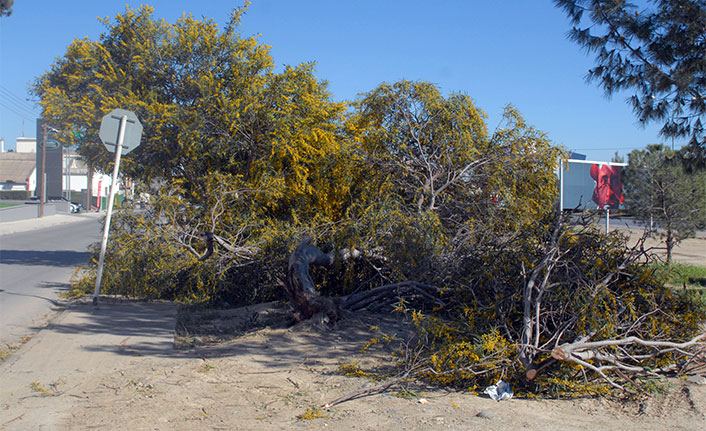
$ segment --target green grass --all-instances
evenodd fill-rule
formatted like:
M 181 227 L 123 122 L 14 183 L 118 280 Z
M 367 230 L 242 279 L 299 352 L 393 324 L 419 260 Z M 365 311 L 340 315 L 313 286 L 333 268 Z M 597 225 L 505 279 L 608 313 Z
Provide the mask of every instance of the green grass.
M 652 265 L 657 271 L 665 276 L 667 284 L 679 286 L 685 286 L 688 288 L 706 288 L 706 266 L 689 265 L 674 263 L 668 265 L 664 264 L 654 264 Z
M 0 203 L 0 208 L 5 208 L 9 207 L 18 206 L 22 204 L 14 203 Z

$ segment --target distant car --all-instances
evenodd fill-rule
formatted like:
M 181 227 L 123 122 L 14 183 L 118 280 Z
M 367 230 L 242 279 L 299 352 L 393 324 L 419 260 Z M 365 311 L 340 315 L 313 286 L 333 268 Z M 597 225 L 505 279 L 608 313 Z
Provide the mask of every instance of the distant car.
M 83 205 L 77 202 L 70 202 L 71 208 L 71 212 L 74 213 L 78 213 L 84 210 L 84 209 Z
M 70 202 L 69 203 L 71 213 L 78 213 L 84 210 L 84 207 L 80 203 L 72 201 L 70 201 L 64 197 L 62 197 L 58 200 L 66 202 Z

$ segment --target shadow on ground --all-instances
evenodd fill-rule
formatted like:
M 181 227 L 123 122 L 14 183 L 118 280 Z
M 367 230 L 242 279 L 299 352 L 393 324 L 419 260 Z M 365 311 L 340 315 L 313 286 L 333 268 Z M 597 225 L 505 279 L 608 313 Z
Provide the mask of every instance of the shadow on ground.
M 119 355 L 134 356 L 152 356 L 166 358 L 243 358 L 273 370 L 283 369 L 304 363 L 333 362 L 349 355 L 359 354 L 364 344 L 372 338 L 381 336 L 380 327 L 384 327 L 386 335 L 405 339 L 411 333 L 406 324 L 391 316 L 371 313 L 349 313 L 333 325 L 314 319 L 289 327 L 278 318 L 268 324 L 262 316 L 273 313 L 272 306 L 267 304 L 231 310 L 208 310 L 196 316 L 197 322 L 181 328 L 175 345 L 175 333 L 177 305 L 165 302 L 119 301 L 114 303 L 100 303 L 98 307 L 86 302 L 70 305 L 70 319 L 63 319 L 51 325 L 50 330 L 63 334 L 82 337 L 81 348 L 88 352 L 108 352 Z
M 79 252 L 68 250 L 40 251 L 36 250 L 2 250 L 0 253 L 0 263 L 10 265 L 54 266 L 63 267 L 72 267 L 86 264 L 89 260 L 89 252 Z

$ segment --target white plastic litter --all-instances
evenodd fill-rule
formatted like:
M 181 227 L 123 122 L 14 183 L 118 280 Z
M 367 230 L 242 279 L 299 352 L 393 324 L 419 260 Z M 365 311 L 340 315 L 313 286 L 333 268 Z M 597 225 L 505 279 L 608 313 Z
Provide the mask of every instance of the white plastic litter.
M 513 392 L 509 384 L 500 380 L 494 385 L 488 386 L 484 391 L 484 393 L 489 395 L 493 400 L 500 401 L 510 399 L 513 397 Z

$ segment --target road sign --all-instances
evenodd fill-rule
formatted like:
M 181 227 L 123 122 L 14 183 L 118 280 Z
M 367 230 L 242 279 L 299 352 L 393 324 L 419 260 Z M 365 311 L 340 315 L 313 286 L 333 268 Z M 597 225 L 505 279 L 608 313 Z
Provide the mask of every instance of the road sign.
M 59 148 L 60 144 L 57 140 L 51 139 L 46 139 L 46 148 L 49 150 L 51 150 Z
M 123 152 L 127 153 L 139 145 L 143 128 L 141 124 L 134 113 L 121 109 L 115 109 L 102 119 L 99 136 L 108 150 L 115 153 L 115 162 L 107 208 L 104 230 L 96 277 L 93 302 L 94 306 L 98 306 L 98 296 L 99 296 L 110 225 L 113 205 L 118 186 L 118 176 L 121 156 Z
M 122 153 L 126 154 L 135 148 L 139 146 L 143 129 L 142 125 L 137 117 L 133 112 L 122 109 L 115 109 L 102 118 L 99 136 L 108 150 L 111 152 L 115 152 L 118 141 L 121 120 L 123 116 L 127 117 L 124 134 L 122 148 Z

